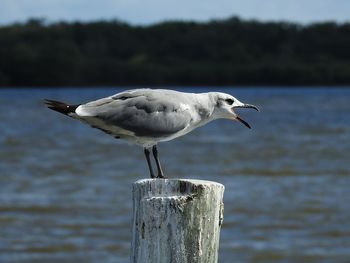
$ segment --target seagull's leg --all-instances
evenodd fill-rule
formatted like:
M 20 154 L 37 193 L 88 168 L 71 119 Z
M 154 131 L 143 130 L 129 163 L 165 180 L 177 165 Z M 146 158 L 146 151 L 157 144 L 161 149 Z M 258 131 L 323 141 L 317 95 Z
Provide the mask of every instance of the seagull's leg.
M 158 154 L 157 146 L 155 144 L 152 149 L 154 158 L 155 158 L 156 163 L 158 172 L 158 174 L 157 178 L 164 178 L 164 176 L 160 163 L 159 159 Z
M 150 173 L 150 177 L 153 178 L 155 178 L 155 175 L 154 175 L 152 166 L 150 158 L 150 152 L 149 148 L 144 148 L 144 152 L 146 157 L 147 162 Z

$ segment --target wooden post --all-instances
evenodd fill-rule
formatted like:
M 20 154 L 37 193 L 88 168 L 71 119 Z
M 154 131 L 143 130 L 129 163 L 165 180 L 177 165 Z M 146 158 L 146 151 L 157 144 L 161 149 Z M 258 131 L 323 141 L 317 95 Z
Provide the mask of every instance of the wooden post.
M 133 185 L 133 233 L 131 257 L 131 263 L 216 263 L 218 259 L 219 238 L 221 225 L 223 220 L 223 198 L 224 186 L 215 182 L 200 180 L 174 179 L 145 179 L 137 181 Z

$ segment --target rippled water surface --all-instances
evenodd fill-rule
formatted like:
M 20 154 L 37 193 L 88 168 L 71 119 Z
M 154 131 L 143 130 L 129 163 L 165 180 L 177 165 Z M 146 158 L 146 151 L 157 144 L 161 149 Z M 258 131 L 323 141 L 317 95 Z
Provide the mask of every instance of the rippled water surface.
M 262 109 L 260 113 L 242 109 L 240 113 L 253 127 L 252 131 L 235 122 L 222 120 L 210 124 L 174 141 L 160 144 L 159 149 L 166 176 L 173 177 L 207 179 L 225 184 L 225 210 L 219 254 L 222 262 L 350 262 L 350 89 L 228 89 L 212 88 L 230 93 L 245 102 L 257 105 Z M 52 98 L 73 103 L 84 102 L 116 93 L 118 89 L 95 88 L 91 89 L 48 89 L 0 90 L 0 262 L 40 263 L 45 262 L 92 262 L 128 262 L 131 236 L 131 184 L 135 181 L 148 176 L 147 168 L 141 148 L 122 143 L 94 129 L 45 108 L 43 104 L 43 98 Z

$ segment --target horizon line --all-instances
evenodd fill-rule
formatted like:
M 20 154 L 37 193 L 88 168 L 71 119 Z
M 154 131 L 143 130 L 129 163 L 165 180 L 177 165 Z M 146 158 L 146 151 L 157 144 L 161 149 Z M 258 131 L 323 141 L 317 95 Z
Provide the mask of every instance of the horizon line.
M 43 23 L 43 25 L 48 26 L 57 24 L 62 23 L 70 23 L 68 24 L 80 23 L 85 24 L 101 22 L 117 22 L 128 25 L 133 26 L 143 26 L 147 27 L 167 23 L 174 23 L 178 22 L 183 23 L 189 23 L 206 24 L 214 22 L 222 22 L 236 19 L 242 22 L 255 22 L 265 24 L 271 23 L 284 24 L 291 24 L 303 26 L 308 26 L 312 25 L 319 24 L 333 23 L 339 25 L 350 24 L 350 19 L 346 21 L 338 21 L 334 19 L 328 19 L 305 22 L 293 20 L 283 19 L 272 19 L 250 18 L 243 18 L 237 15 L 233 15 L 231 16 L 217 18 L 199 19 L 178 18 L 174 18 L 164 19 L 154 22 L 144 23 L 137 23 L 129 21 L 124 20 L 117 17 L 113 18 L 99 18 L 86 20 L 78 19 L 51 19 L 42 16 L 32 17 L 22 20 L 18 20 L 6 23 L 0 23 L 0 27 L 4 27 L 21 24 L 22 25 L 29 23 L 31 21 L 37 21 Z

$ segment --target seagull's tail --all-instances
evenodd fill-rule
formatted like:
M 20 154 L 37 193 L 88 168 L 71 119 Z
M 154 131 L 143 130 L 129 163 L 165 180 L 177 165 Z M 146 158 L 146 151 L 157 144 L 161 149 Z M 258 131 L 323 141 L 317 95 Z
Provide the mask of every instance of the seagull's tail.
M 75 111 L 79 105 L 69 105 L 65 103 L 58 101 L 45 99 L 45 103 L 48 107 L 48 108 L 66 115 L 70 115 L 70 113 L 75 113 Z

